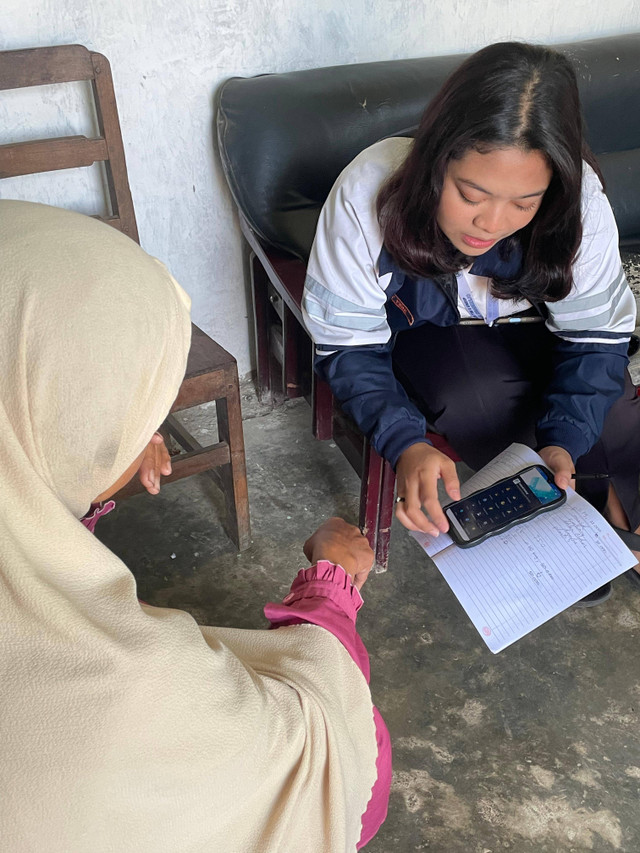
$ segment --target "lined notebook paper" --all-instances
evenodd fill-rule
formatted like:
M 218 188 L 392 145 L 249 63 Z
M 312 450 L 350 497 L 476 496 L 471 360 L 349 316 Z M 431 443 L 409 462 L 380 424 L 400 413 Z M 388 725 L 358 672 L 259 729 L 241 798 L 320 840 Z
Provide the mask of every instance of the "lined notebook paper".
M 435 563 L 490 650 L 497 653 L 596 589 L 636 564 L 636 559 L 601 515 L 570 488 L 564 505 L 468 549 L 458 548 L 446 533 L 434 538 L 421 533 L 411 533 Z M 462 498 L 524 468 L 542 462 L 537 453 L 522 445 L 513 444 L 461 487 Z

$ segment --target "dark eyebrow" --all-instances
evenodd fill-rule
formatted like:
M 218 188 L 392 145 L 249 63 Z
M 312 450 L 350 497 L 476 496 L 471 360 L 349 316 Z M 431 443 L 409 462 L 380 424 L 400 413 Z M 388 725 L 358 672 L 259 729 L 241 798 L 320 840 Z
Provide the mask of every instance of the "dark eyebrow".
M 458 178 L 459 182 L 467 185 L 487 195 L 492 196 L 493 194 L 471 181 L 462 178 Z M 546 192 L 546 189 L 529 194 L 523 195 L 516 198 L 523 199 L 542 196 Z

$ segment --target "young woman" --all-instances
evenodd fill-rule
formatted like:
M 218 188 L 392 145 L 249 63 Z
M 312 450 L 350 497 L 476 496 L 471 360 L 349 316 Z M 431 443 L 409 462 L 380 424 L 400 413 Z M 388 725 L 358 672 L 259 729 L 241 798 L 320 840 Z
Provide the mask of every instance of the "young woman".
M 536 447 L 562 488 L 570 484 L 574 471 L 610 474 L 610 492 L 596 496 L 616 523 L 634 530 L 639 524 L 640 406 L 627 372 L 627 353 L 635 322 L 635 304 L 621 266 L 615 220 L 603 190 L 597 164 L 583 137 L 580 105 L 575 73 L 566 57 L 547 48 L 517 43 L 492 44 L 467 59 L 447 81 L 427 108 L 414 138 L 388 138 L 363 151 L 340 175 L 323 209 L 309 263 L 304 302 L 305 320 L 316 345 L 316 368 L 380 454 L 396 466 L 398 489 L 397 515 L 406 527 L 436 534 L 448 527 L 437 497 L 437 479 L 442 478 L 450 498 L 460 497 L 454 463 L 424 439 L 427 427 L 441 434 L 471 467 L 479 468 L 514 440 Z
M 0 200 L 0 266 L 3 275 L 0 308 L 0 702 L 0 850 L 63 853 L 230 851 L 293 853 L 308 850 L 342 853 L 364 846 L 384 819 L 390 784 L 389 737 L 368 693 L 368 656 L 355 628 L 361 588 L 374 557 L 358 530 L 334 518 L 308 541 L 304 552 L 315 564 L 301 571 L 284 601 L 265 608 L 274 631 L 250 631 L 198 626 L 187 613 L 141 604 L 132 572 L 87 531 L 95 519 L 81 521 L 91 503 L 107 500 L 136 473 L 152 435 L 168 413 L 183 377 L 190 341 L 189 300 L 164 268 L 124 235 L 89 217 L 41 205 Z

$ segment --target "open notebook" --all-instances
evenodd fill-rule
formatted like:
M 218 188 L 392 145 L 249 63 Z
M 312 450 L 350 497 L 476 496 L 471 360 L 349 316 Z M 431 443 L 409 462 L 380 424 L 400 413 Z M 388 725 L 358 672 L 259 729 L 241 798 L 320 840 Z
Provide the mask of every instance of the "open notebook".
M 458 548 L 446 533 L 435 538 L 419 533 L 411 533 L 435 563 L 491 651 L 497 653 L 613 578 L 635 565 L 636 559 L 601 515 L 570 488 L 564 505 L 468 549 Z M 461 486 L 462 497 L 514 474 L 526 466 L 542 462 L 538 454 L 524 445 L 513 444 Z

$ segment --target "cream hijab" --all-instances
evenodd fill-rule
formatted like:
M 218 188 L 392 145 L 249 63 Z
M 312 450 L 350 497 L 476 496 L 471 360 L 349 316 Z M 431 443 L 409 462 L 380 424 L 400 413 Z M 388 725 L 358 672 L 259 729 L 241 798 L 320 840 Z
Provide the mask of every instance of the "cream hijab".
M 95 496 L 108 488 L 135 459 L 167 413 L 183 376 L 190 335 L 187 297 L 165 269 L 128 238 L 92 218 L 42 205 L 0 200 L 0 737 L 0 849 L 12 853 L 290 853 L 355 850 L 375 775 L 376 743 L 370 696 L 365 680 L 341 644 L 324 629 L 306 625 L 269 631 L 200 628 L 187 613 L 139 605 L 134 578 L 125 565 L 78 522 Z

